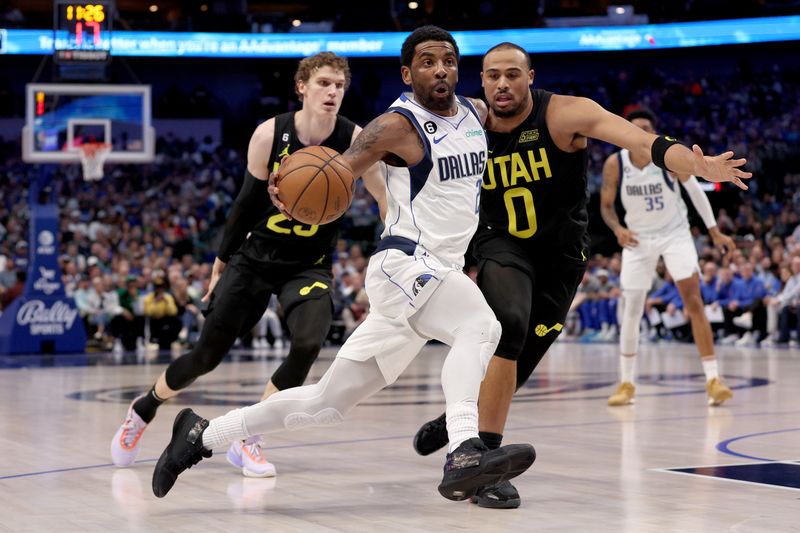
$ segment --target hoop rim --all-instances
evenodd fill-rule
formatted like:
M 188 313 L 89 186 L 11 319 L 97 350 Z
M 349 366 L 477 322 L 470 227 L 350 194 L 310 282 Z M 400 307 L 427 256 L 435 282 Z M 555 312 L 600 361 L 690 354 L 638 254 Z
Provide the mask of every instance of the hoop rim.
M 109 143 L 101 142 L 87 142 L 79 145 L 75 148 L 80 152 L 80 157 L 95 157 L 99 151 L 102 157 L 102 150 L 109 149 L 113 146 Z

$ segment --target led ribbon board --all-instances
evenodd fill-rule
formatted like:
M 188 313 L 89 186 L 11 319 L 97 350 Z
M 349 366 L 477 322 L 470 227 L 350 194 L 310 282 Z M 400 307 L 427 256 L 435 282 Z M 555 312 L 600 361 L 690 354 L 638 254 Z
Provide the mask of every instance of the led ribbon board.
M 745 44 L 800 40 L 800 16 L 788 16 L 639 26 L 496 30 L 453 32 L 463 56 L 482 55 L 488 48 L 502 41 L 514 42 L 534 53 L 595 52 L 629 50 L 647 50 L 705 46 Z M 281 57 L 285 58 L 306 56 L 322 51 L 330 51 L 350 57 L 399 57 L 402 42 L 408 33 L 255 34 L 150 32 L 115 31 L 111 39 L 111 55 L 145 57 L 227 57 L 250 58 Z M 0 54 L 51 54 L 55 48 L 65 48 L 72 37 L 65 31 L 0 29 Z

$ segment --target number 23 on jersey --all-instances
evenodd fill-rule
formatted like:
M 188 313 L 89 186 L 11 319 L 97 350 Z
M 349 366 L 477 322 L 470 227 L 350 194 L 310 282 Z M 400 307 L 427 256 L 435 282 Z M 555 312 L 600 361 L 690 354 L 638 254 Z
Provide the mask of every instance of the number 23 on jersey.
M 319 226 L 317 225 L 293 224 L 290 228 L 279 224 L 288 220 L 283 214 L 279 213 L 270 217 L 267 222 L 267 228 L 275 233 L 287 235 L 293 233 L 298 236 L 303 237 L 310 237 L 317 233 Z

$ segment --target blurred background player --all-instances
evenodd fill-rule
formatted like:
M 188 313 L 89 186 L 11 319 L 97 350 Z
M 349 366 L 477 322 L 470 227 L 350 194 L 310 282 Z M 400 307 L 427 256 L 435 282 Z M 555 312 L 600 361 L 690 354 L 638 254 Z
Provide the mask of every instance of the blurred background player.
M 720 405 L 733 396 L 731 390 L 721 382 L 713 344 L 713 333 L 706 315 L 699 279 L 698 256 L 689 228 L 687 210 L 681 196 L 681 187 L 685 189 L 703 221 L 715 245 L 730 254 L 736 248 L 733 240 L 718 229 L 710 203 L 695 177 L 684 173 L 670 172 L 655 165 L 648 154 L 624 149 L 607 158 L 603 170 L 603 186 L 601 194 L 601 211 L 603 219 L 615 235 L 619 244 L 623 248 L 621 283 L 623 294 L 623 314 L 620 339 L 621 384 L 608 401 L 609 406 L 627 405 L 635 400 L 635 359 L 639 342 L 639 326 L 658 260 L 662 257 L 679 293 L 690 322 L 694 340 L 700 355 L 706 379 L 706 389 L 710 405 Z M 627 117 L 632 124 L 651 134 L 656 133 L 656 117 L 648 111 L 643 109 L 629 113 Z M 614 209 L 618 195 L 625 211 L 625 227 L 621 224 Z
M 305 146 L 320 145 L 344 152 L 362 129 L 338 113 L 345 92 L 351 80 L 347 59 L 328 52 L 323 52 L 301 60 L 295 75 L 295 89 L 302 103 L 302 110 L 282 114 L 264 122 L 254 132 L 249 143 L 245 181 L 228 216 L 223 239 L 213 266 L 209 288 L 203 300 L 208 302 L 207 315 L 197 344 L 188 352 L 171 363 L 149 391 L 133 401 L 111 444 L 112 461 L 118 466 L 127 466 L 134 461 L 139 450 L 141 437 L 160 405 L 219 364 L 239 337 L 252 330 L 264 314 L 272 294 L 276 294 L 286 317 L 291 345 L 288 355 L 267 383 L 262 399 L 278 391 L 302 385 L 328 333 L 331 321 L 332 256 L 338 233 L 338 221 L 325 225 L 305 225 L 288 220 L 270 201 L 266 181 L 271 171 L 277 168 L 282 158 Z M 275 475 L 275 467 L 264 458 L 258 437 L 254 436 L 245 443 L 233 442 L 227 459 L 247 476 L 260 477 Z M 376 166 L 365 171 L 364 182 L 385 213 L 385 199 L 382 179 Z
M 693 152 L 673 140 L 636 128 L 622 118 L 606 111 L 591 99 L 559 95 L 531 87 L 535 75 L 527 52 L 516 44 L 504 42 L 491 48 L 484 56 L 481 77 L 489 110 L 486 124 L 489 154 L 480 201 L 480 221 L 472 249 L 479 265 L 478 284 L 502 325 L 503 333 L 482 385 L 479 404 L 481 437 L 491 449 L 500 445 L 513 393 L 526 382 L 561 330 L 585 269 L 588 254 L 586 173 L 588 137 L 630 148 L 644 158 L 653 153 L 660 165 L 707 176 L 711 181 L 734 181 L 744 188 L 739 177 L 750 177 L 737 169 L 745 160 L 731 160 L 732 153 L 707 158 L 697 146 Z M 422 426 L 413 440 L 416 451 L 424 456 L 446 445 L 448 430 L 444 414 Z M 521 497 L 507 480 L 502 485 L 481 489 L 474 500 L 483 507 L 518 508 Z

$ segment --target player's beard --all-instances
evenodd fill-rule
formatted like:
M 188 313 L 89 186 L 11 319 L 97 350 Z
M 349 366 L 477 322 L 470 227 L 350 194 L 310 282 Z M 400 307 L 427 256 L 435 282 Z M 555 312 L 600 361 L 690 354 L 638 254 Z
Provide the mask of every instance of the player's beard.
M 517 105 L 499 109 L 494 103 L 490 104 L 492 111 L 494 115 L 503 118 L 507 118 L 516 116 L 522 112 L 526 107 L 528 103 L 528 100 L 531 96 L 530 91 L 526 91 L 521 101 Z
M 412 87 L 417 98 L 423 106 L 433 111 L 450 111 L 453 107 L 455 98 L 454 89 L 449 83 L 445 81 L 438 83 L 432 87 L 426 87 L 421 83 L 417 82 L 412 79 Z M 436 87 L 442 84 L 447 86 L 448 92 L 446 97 L 437 97 L 435 93 Z

